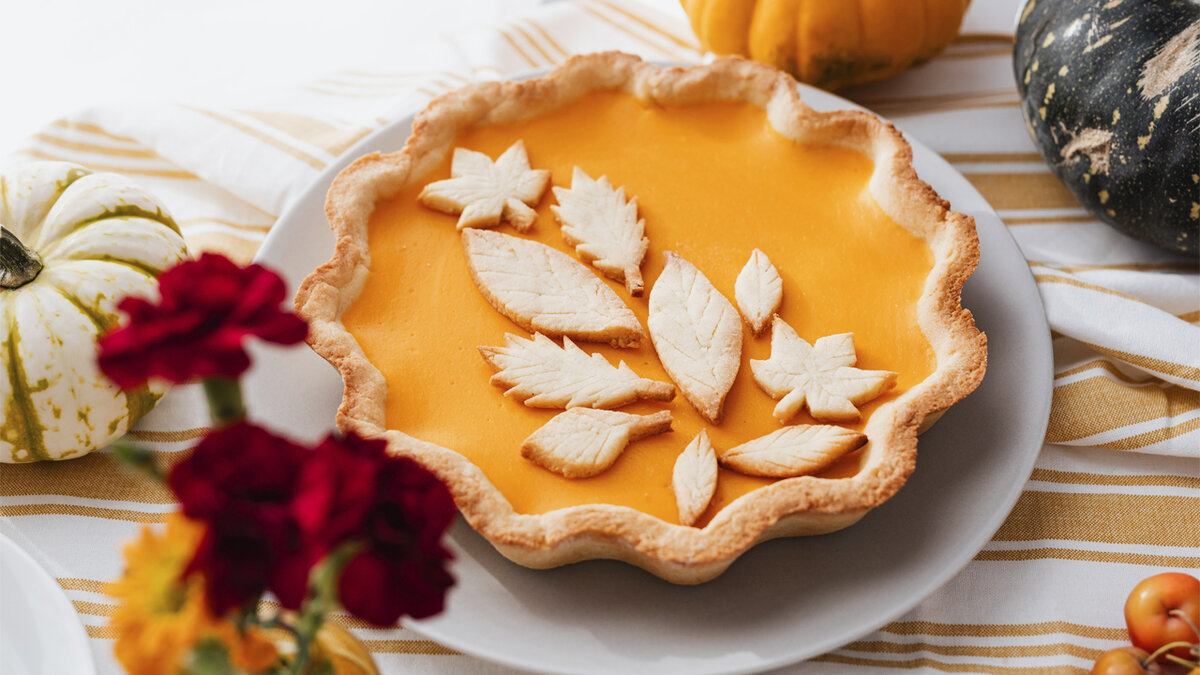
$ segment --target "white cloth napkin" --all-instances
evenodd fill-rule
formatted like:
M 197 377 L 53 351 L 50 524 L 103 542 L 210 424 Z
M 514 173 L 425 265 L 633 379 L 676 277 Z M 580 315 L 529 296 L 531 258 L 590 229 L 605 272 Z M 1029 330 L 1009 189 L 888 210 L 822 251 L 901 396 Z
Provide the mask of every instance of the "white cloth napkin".
M 1054 401 L 1045 448 L 1015 510 L 995 537 L 966 569 L 909 614 L 875 633 L 788 672 L 887 672 L 900 669 L 934 672 L 1082 672 L 1103 651 L 1126 640 L 1120 608 L 1128 589 L 1144 576 L 1167 569 L 1200 569 L 1200 331 L 1200 277 L 1196 261 L 1134 242 L 1089 217 L 1049 171 L 1023 128 L 1011 70 L 1011 32 L 1017 1 L 974 3 L 957 42 L 936 60 L 884 83 L 842 92 L 942 154 L 990 200 L 1029 261 L 1049 317 L 1055 356 Z M 557 1 L 497 26 L 399 49 L 389 63 L 320 75 L 298 87 L 265 87 L 254 100 L 227 107 L 172 103 L 92 108 L 50 124 L 4 164 L 41 158 L 68 160 L 134 177 L 169 204 L 193 251 L 214 250 L 249 262 L 282 210 L 341 152 L 371 131 L 418 110 L 436 95 L 474 80 L 497 79 L 552 67 L 572 54 L 617 49 L 657 61 L 696 62 L 704 58 L 682 14 L 663 15 L 631 0 Z M 120 544 L 132 537 L 139 523 L 156 522 L 174 506 L 162 492 L 135 487 L 102 451 L 93 457 L 47 468 L 5 467 L 0 475 L 0 529 L 28 550 L 58 579 L 81 613 L 103 672 L 116 672 L 106 620 L 113 608 L 100 584 L 120 574 Z M 404 632 L 356 630 L 373 648 L 384 672 L 503 672 L 500 668 Z M 202 403 L 193 387 L 176 389 L 138 428 L 133 436 L 162 454 L 183 451 L 205 430 Z

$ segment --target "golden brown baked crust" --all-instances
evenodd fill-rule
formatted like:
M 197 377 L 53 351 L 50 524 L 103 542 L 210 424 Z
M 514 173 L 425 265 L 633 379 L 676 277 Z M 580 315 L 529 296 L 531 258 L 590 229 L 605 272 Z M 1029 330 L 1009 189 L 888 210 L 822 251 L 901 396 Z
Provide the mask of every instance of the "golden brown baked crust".
M 892 496 L 915 468 L 917 435 L 931 419 L 975 389 L 986 370 L 986 339 L 961 304 L 961 289 L 978 262 L 978 243 L 972 217 L 956 212 L 914 173 L 910 147 L 891 124 L 857 111 L 816 112 L 802 102 L 793 79 L 765 65 L 727 57 L 701 67 L 661 69 L 624 53 L 605 53 L 574 57 L 543 78 L 513 82 L 478 83 L 436 98 L 414 121 L 413 132 L 401 152 L 363 156 L 337 176 L 327 196 L 326 213 L 337 240 L 334 256 L 305 279 L 295 299 L 297 312 L 311 323 L 309 344 L 340 371 L 346 385 L 336 421 L 341 430 L 386 437 L 391 451 L 415 458 L 447 482 L 464 517 L 505 556 L 526 567 L 545 568 L 593 558 L 618 558 L 675 583 L 699 583 L 713 578 L 757 542 L 776 537 L 825 533 L 846 527 Z M 617 89 L 666 106 L 713 100 L 745 100 L 765 109 L 773 128 L 796 141 L 844 146 L 869 156 L 875 166 L 868 188 L 887 215 L 930 245 L 935 262 L 917 306 L 919 325 L 937 358 L 937 369 L 929 377 L 874 412 L 863 431 L 869 438 L 859 472 L 850 478 L 827 479 L 809 476 L 784 479 L 748 493 L 721 510 L 704 528 L 675 525 L 626 507 L 597 504 L 561 509 L 541 515 L 519 515 L 476 466 L 457 452 L 385 427 L 385 380 L 341 323 L 342 314 L 358 295 L 370 267 L 366 227 L 375 204 L 421 179 L 447 157 L 460 130 L 471 126 L 510 122 L 537 116 L 598 89 Z

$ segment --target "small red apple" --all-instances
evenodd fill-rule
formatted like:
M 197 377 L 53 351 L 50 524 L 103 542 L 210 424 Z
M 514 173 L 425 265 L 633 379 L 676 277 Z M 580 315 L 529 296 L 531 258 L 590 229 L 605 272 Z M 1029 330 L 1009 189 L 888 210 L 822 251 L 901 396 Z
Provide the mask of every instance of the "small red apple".
M 1190 645 L 1180 645 L 1159 656 L 1157 660 L 1164 661 L 1167 654 L 1172 654 L 1182 659 L 1194 659 L 1193 648 L 1200 640 L 1196 628 L 1200 623 L 1200 580 L 1187 574 L 1171 572 L 1148 577 L 1135 586 L 1126 602 L 1124 611 L 1128 632 L 1133 645 L 1151 653 L 1172 642 L 1182 642 Z
M 1131 646 L 1125 646 L 1104 652 L 1095 663 L 1091 671 L 1091 675 L 1162 675 L 1162 668 L 1157 662 L 1151 661 L 1146 665 L 1149 654 L 1144 650 Z

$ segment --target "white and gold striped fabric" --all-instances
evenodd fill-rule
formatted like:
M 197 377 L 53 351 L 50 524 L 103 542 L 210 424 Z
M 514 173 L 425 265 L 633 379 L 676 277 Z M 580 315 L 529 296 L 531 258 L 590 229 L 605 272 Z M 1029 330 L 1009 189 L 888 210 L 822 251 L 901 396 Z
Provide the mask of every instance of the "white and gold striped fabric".
M 1053 407 L 1045 447 L 1012 515 L 963 572 L 907 615 L 872 634 L 812 661 L 784 669 L 800 673 L 940 672 L 963 673 L 1085 673 L 1100 652 L 1126 641 L 1121 608 L 1127 590 L 1144 576 L 1170 569 L 1198 573 L 1200 562 L 1200 293 L 1198 263 L 1133 242 L 1088 216 L 1051 174 L 1024 130 L 1011 71 L 1011 22 L 1018 0 L 974 2 L 959 39 L 938 59 L 891 81 L 843 92 L 939 152 L 973 183 L 997 210 L 1029 261 L 1050 319 L 1055 359 Z M 562 0 L 496 26 L 398 51 L 394 62 L 319 76 L 298 87 L 262 91 L 258 101 L 220 108 L 173 104 L 94 108 L 48 125 L 5 163 L 57 158 L 134 177 L 170 205 L 193 251 L 219 251 L 245 263 L 252 258 L 279 214 L 339 153 L 376 128 L 415 111 L 433 97 L 465 83 L 552 67 L 572 54 L 619 48 L 653 60 L 692 62 L 704 58 L 681 12 L 662 14 L 632 0 Z M 107 621 L 114 608 L 102 585 L 120 574 L 119 549 L 143 523 L 158 523 L 173 506 L 168 494 L 124 473 L 106 451 L 59 465 L 0 466 L 0 531 L 26 549 L 58 579 L 86 626 L 101 672 L 117 673 Z M 507 671 L 398 629 L 380 630 L 341 616 L 337 619 L 371 648 L 385 673 L 495 673 Z M 194 387 L 179 387 L 132 434 L 169 461 L 205 432 L 202 397 Z

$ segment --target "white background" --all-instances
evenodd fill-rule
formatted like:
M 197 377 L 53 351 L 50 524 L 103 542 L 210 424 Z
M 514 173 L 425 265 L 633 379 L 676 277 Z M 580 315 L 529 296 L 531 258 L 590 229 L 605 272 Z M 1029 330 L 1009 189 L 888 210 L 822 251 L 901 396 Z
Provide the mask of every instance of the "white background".
M 249 0 L 0 0 L 0 130 L 0 156 L 16 150 L 22 140 L 53 120 L 92 105 L 150 99 L 219 102 L 266 83 L 297 82 L 339 69 L 402 68 L 404 63 L 388 62 L 388 54 L 444 34 L 453 34 L 475 26 L 494 24 L 544 0 Z M 683 15 L 675 0 L 640 0 L 656 9 Z

